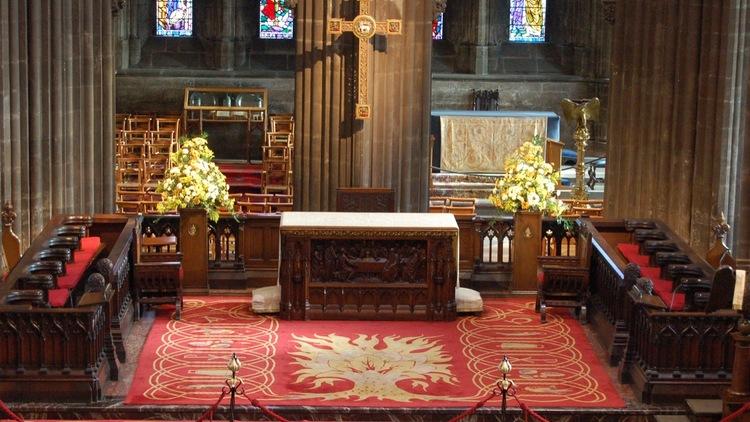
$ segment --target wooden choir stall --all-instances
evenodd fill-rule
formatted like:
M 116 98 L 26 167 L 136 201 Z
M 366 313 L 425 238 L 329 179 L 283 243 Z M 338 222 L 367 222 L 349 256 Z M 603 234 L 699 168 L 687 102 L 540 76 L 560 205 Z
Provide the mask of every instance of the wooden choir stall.
M 281 286 L 281 317 L 287 319 L 453 320 L 456 316 L 455 292 L 457 277 L 457 252 L 458 226 L 452 214 L 287 212 L 282 214 L 280 226 L 281 257 L 279 278 Z

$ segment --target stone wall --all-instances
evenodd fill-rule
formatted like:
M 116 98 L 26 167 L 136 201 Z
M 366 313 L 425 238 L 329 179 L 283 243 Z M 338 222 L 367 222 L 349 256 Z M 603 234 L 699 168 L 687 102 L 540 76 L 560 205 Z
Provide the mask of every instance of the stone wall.
M 611 31 L 602 0 L 559 0 L 548 3 L 547 42 L 540 44 L 507 43 L 508 5 L 507 0 L 449 0 L 445 16 L 445 40 L 433 42 L 432 109 L 469 109 L 471 89 L 499 89 L 501 109 L 550 111 L 561 113 L 559 103 L 562 98 L 585 98 L 599 95 L 603 105 L 603 116 L 593 127 L 592 153 L 602 153 L 606 148 L 606 119 Z M 289 113 L 293 111 L 294 85 L 294 41 L 271 41 L 257 39 L 258 8 L 256 1 L 195 2 L 196 36 L 191 39 L 167 39 L 151 35 L 147 29 L 153 27 L 152 1 L 148 0 L 133 0 L 124 14 L 139 21 L 119 26 L 120 68 L 117 77 L 117 112 L 181 112 L 184 86 L 266 87 L 269 91 L 269 104 L 272 113 Z M 570 143 L 572 130 L 563 119 L 561 136 L 563 141 Z

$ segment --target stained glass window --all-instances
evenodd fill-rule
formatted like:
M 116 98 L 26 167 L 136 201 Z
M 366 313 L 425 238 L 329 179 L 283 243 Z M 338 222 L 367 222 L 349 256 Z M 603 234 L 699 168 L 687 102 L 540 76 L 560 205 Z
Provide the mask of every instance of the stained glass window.
M 187 37 L 192 36 L 193 22 L 193 0 L 156 0 L 156 35 L 170 37 Z
M 260 31 L 259 36 L 263 39 L 293 39 L 294 16 L 293 9 L 289 8 L 285 6 L 285 0 L 260 0 L 260 20 L 259 18 Z
M 523 42 L 536 43 L 545 41 L 545 28 L 546 0 L 510 0 L 510 18 L 509 41 L 516 42 Z
M 437 18 L 433 20 L 432 29 L 432 36 L 433 40 L 443 40 L 444 17 L 444 13 L 440 13 Z

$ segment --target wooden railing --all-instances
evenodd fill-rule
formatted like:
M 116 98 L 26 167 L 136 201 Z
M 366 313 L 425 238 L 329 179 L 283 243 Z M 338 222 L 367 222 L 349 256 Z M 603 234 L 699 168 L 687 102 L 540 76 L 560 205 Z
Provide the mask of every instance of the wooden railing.
M 276 281 L 278 253 L 278 234 L 279 214 L 249 214 L 224 215 L 215 223 L 209 223 L 208 236 L 209 249 L 207 261 L 212 281 L 225 276 L 234 280 L 244 280 L 248 287 L 266 285 Z M 467 215 L 455 215 L 460 229 L 459 266 L 460 277 L 465 280 L 471 278 L 474 273 L 494 274 L 491 278 L 509 278 L 512 271 L 514 228 L 513 218 L 509 215 L 491 219 Z M 574 231 L 566 231 L 563 225 L 552 219 L 544 219 L 539 250 L 540 255 L 562 256 L 575 255 L 575 240 L 578 234 Z M 177 240 L 174 252 L 179 251 L 179 215 L 146 215 L 141 224 L 141 237 L 175 236 Z
M 275 283 L 277 277 L 278 255 L 278 227 L 280 219 L 280 214 L 250 214 L 222 215 L 216 223 L 209 222 L 208 232 L 208 252 L 207 261 L 210 283 L 205 287 L 235 288 L 258 287 Z M 176 242 L 173 252 L 180 251 L 179 215 L 147 215 L 142 217 L 140 235 L 146 237 L 175 236 Z
M 617 243 L 633 242 L 633 234 L 626 221 L 618 220 L 585 222 L 592 235 L 593 251 L 591 269 L 591 282 L 593 309 L 592 327 L 609 351 L 610 364 L 619 366 L 619 377 L 622 382 L 631 382 L 640 400 L 647 402 L 654 400 L 680 401 L 687 397 L 707 397 L 719 395 L 730 382 L 733 354 L 731 334 L 739 318 L 739 314 L 729 309 L 712 312 L 694 311 L 669 311 L 654 307 L 642 299 L 640 294 L 630 292 L 640 274 L 639 268 L 633 264 L 627 265 L 621 254 L 614 248 Z M 665 233 L 669 239 L 675 242 L 694 264 L 704 269 L 709 280 L 713 272 L 706 262 L 695 253 L 663 223 L 653 221 L 654 226 Z

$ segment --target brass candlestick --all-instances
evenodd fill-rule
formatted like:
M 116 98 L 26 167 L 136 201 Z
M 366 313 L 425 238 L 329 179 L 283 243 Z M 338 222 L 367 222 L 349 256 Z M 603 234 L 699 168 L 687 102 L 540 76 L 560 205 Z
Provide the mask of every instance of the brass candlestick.
M 561 103 L 565 118 L 569 121 L 575 121 L 577 125 L 573 137 L 576 144 L 577 152 L 576 175 L 576 181 L 572 193 L 572 198 L 577 202 L 586 201 L 588 198 L 588 192 L 584 181 L 585 165 L 585 151 L 587 144 L 590 139 L 590 133 L 587 125 L 588 121 L 595 121 L 599 118 L 600 102 L 597 97 L 589 99 L 581 99 L 575 100 L 567 99 L 563 99 Z

